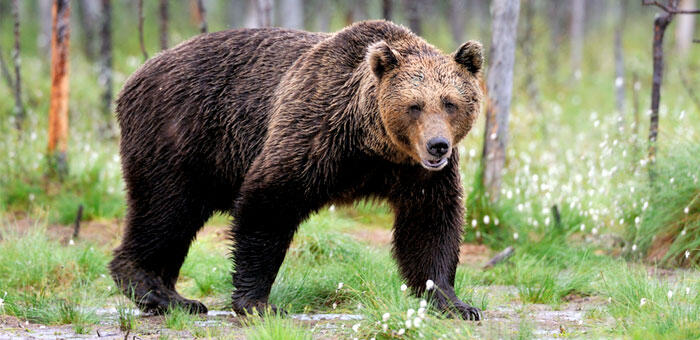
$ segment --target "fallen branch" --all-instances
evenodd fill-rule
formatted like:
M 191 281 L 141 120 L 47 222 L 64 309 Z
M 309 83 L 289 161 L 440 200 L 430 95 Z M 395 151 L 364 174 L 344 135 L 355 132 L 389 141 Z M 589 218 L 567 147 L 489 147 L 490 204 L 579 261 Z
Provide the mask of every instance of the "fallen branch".
M 512 256 L 514 254 L 514 250 L 513 246 L 510 246 L 500 252 L 487 262 L 483 267 L 484 270 L 489 269 Z

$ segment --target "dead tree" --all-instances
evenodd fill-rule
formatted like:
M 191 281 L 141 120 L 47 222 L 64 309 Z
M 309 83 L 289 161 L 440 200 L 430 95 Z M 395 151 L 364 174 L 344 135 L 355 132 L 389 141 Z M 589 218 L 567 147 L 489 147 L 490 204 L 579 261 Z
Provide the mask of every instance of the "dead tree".
M 258 27 L 266 27 L 271 26 L 272 22 L 272 13 L 273 5 L 271 0 L 254 0 L 255 4 L 257 23 Z
M 458 46 L 464 42 L 464 33 L 466 24 L 465 20 L 466 6 L 466 2 L 463 0 L 450 0 L 448 8 L 449 13 L 447 15 L 450 25 L 450 29 L 452 36 L 454 44 Z
M 100 44 L 99 82 L 102 87 L 102 101 L 101 105 L 104 122 L 103 126 L 103 130 L 108 137 L 112 137 L 112 111 L 111 107 L 113 88 L 113 72 L 112 68 L 113 62 L 112 35 L 111 25 L 112 19 L 111 0 L 102 0 L 102 17 L 100 30 L 101 46 Z
M 482 159 L 482 183 L 491 202 L 497 201 L 500 192 L 502 177 L 505 165 L 506 147 L 508 140 L 508 123 L 513 83 L 513 72 L 515 57 L 516 36 L 520 2 L 519 0 L 494 0 L 492 4 L 492 35 L 490 53 L 490 64 L 487 75 L 488 98 L 486 108 L 486 121 Z
M 280 5 L 280 11 L 282 14 L 280 17 L 280 26 L 288 28 L 297 29 L 304 29 L 304 19 L 303 0 L 283 0 L 279 3 Z
M 81 0 L 76 2 L 78 13 L 77 17 L 82 32 L 84 52 L 89 61 L 94 61 L 97 49 L 95 33 L 100 19 L 99 8 L 100 2 L 93 0 Z
M 668 0 L 666 4 L 663 4 L 658 1 L 642 0 L 643 5 L 653 5 L 664 11 L 657 16 L 654 22 L 653 55 L 653 74 L 651 98 L 651 108 L 649 138 L 649 147 L 648 151 L 649 161 L 654 163 L 656 155 L 656 145 L 658 133 L 659 119 L 660 90 L 662 82 L 663 74 L 664 57 L 663 52 L 663 40 L 666 29 L 673 19 L 676 14 L 699 14 L 700 10 L 696 9 L 686 9 L 680 10 L 677 8 L 678 0 Z
M 616 108 L 618 115 L 618 128 L 621 133 L 624 128 L 624 103 L 625 99 L 624 74 L 624 58 L 622 42 L 623 40 L 623 31 L 625 22 L 626 0 L 619 0 L 616 6 L 617 14 L 617 23 L 615 27 L 614 40 L 615 75 L 616 74 L 615 80 L 616 104 Z
M 169 19 L 168 6 L 169 8 L 168 0 L 160 0 L 159 5 L 160 23 L 159 21 L 160 29 L 160 44 L 161 50 L 166 50 L 168 47 L 168 23 Z
M 686 55 L 693 42 L 693 37 L 695 25 L 695 16 L 689 15 L 684 15 L 679 17 L 676 25 L 675 36 L 676 50 L 680 55 Z M 680 10 L 696 8 L 696 0 L 680 0 L 678 7 Z
M 386 20 L 391 21 L 392 20 L 393 12 L 393 1 L 391 0 L 382 0 L 382 18 Z
M 14 47 L 13 51 L 14 77 L 14 113 L 16 120 L 15 120 L 17 129 L 20 129 L 25 116 L 25 112 L 22 100 L 22 96 L 21 89 L 22 85 L 20 68 L 21 70 L 20 45 L 20 30 L 19 9 L 18 0 L 12 0 L 12 11 L 14 22 Z
M 137 6 L 138 8 L 138 22 L 139 42 L 141 51 L 143 55 L 145 62 L 148 58 L 148 54 L 145 47 L 144 36 L 143 26 L 144 22 L 143 5 L 143 0 L 138 0 Z
M 196 13 L 197 21 L 199 24 L 200 33 L 207 33 L 208 29 L 206 17 L 206 9 L 204 5 L 203 0 L 196 0 Z
M 585 0 L 573 0 L 571 8 L 570 37 L 571 45 L 570 53 L 571 63 L 571 67 L 574 73 L 574 77 L 577 78 L 581 76 L 581 67 L 583 55 L 584 33 L 585 11 Z
M 420 0 L 404 0 L 404 7 L 406 14 L 407 20 L 411 31 L 418 35 L 421 35 L 421 17 L 420 4 Z
M 55 0 L 53 5 L 52 14 L 51 63 L 51 83 L 49 117 L 48 146 L 48 155 L 52 170 L 56 172 L 61 179 L 67 172 L 67 161 L 68 113 L 69 79 L 69 54 L 70 32 L 70 0 Z

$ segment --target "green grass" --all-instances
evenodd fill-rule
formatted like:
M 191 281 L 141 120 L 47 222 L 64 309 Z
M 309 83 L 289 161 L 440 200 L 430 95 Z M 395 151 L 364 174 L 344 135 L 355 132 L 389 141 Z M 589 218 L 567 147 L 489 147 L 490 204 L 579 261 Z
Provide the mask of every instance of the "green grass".
M 271 314 L 267 314 L 263 317 L 248 317 L 244 322 L 248 328 L 245 332 L 245 338 L 252 340 L 308 340 L 312 339 L 311 333 L 305 327 L 301 327 L 292 320 L 278 315 Z

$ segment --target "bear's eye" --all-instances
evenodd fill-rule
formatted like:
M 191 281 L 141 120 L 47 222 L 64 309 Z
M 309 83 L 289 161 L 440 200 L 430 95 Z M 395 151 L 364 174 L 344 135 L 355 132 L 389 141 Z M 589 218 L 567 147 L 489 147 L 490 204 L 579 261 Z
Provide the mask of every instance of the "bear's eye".
M 443 104 L 446 110 L 450 113 L 452 113 L 456 111 L 457 110 L 457 106 L 453 103 L 449 101 L 444 101 Z
M 409 106 L 409 110 L 408 110 L 411 115 L 419 115 L 421 112 L 421 107 L 418 105 L 416 104 Z

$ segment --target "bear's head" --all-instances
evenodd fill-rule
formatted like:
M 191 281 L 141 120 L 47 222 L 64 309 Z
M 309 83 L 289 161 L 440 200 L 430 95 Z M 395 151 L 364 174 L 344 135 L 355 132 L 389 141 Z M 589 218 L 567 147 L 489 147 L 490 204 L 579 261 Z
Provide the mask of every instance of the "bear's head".
M 478 80 L 483 58 L 481 44 L 475 41 L 468 41 L 461 46 L 452 55 L 446 56 L 428 45 L 418 48 L 411 46 L 391 46 L 383 40 L 369 46 L 367 53 L 367 61 L 372 72 L 377 80 L 377 102 L 381 119 L 390 141 L 398 152 L 420 164 L 426 169 L 435 171 L 443 169 L 449 161 L 453 148 L 470 130 L 479 113 L 482 95 Z

